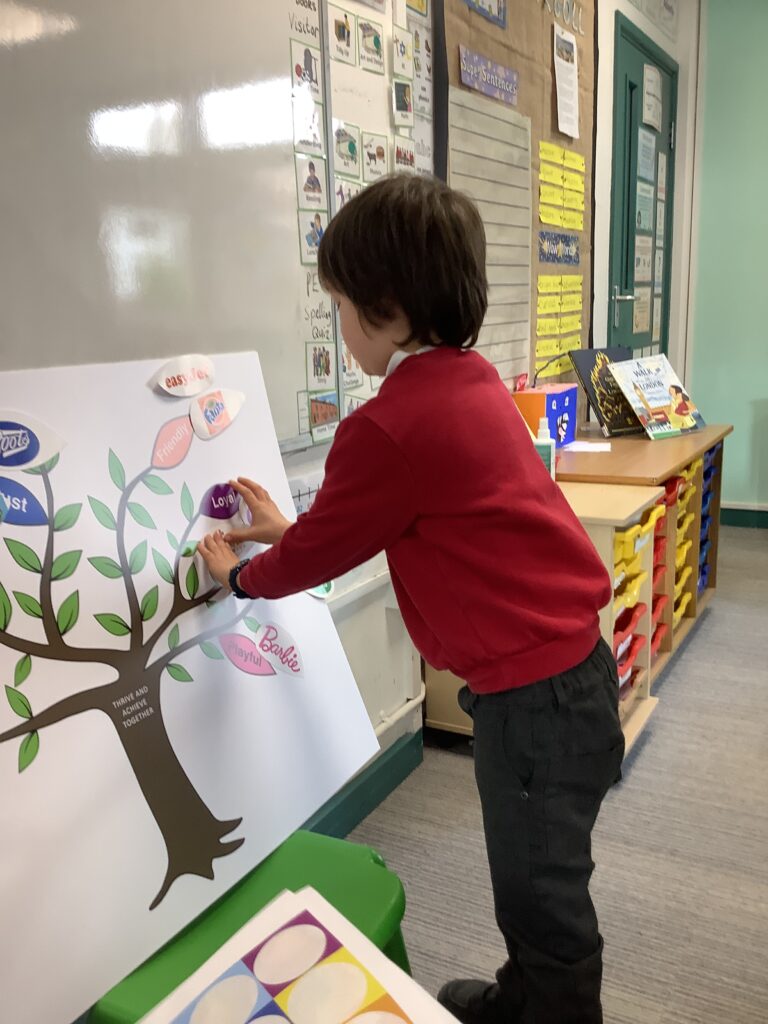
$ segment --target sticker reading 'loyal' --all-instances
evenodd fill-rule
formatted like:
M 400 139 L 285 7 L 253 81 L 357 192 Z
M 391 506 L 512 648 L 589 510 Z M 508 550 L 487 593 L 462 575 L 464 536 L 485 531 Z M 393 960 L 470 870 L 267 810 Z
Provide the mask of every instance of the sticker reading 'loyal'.
M 210 488 L 203 497 L 200 507 L 200 514 L 206 517 L 220 519 L 230 519 L 239 511 L 240 497 L 237 491 L 229 484 L 217 484 Z
M 0 522 L 5 522 L 10 525 L 32 526 L 39 525 L 47 525 L 48 521 L 47 514 L 38 500 L 30 491 L 19 482 L 6 478 L 0 477 Z

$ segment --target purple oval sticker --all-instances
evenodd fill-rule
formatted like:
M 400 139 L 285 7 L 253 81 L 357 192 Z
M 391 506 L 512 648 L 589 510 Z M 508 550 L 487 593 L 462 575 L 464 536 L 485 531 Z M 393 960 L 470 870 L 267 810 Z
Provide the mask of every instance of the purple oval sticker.
M 240 496 L 230 484 L 217 484 L 210 488 L 203 497 L 200 509 L 201 515 L 211 518 L 222 519 L 230 519 L 237 513 L 240 501 Z

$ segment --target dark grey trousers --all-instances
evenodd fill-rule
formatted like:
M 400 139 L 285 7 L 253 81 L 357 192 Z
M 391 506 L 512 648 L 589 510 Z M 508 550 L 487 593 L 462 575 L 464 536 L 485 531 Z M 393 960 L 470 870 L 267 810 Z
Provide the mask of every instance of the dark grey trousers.
M 591 833 L 602 802 L 610 786 L 619 778 L 625 744 L 618 716 L 618 685 L 615 660 L 602 639 L 586 661 L 561 675 L 502 693 L 477 695 L 465 687 L 459 693 L 459 704 L 473 718 L 475 774 L 481 801 L 497 921 L 506 942 L 509 958 L 498 974 L 500 1019 L 516 1024 L 600 1024 L 602 1017 L 600 994 L 602 974 L 602 941 L 588 885 L 595 865 L 591 857 Z

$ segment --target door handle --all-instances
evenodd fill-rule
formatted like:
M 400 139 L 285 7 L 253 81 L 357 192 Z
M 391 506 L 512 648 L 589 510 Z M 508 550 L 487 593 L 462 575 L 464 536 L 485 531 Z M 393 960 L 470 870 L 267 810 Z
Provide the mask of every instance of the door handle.
M 618 285 L 614 285 L 613 290 L 613 296 L 612 296 L 614 312 L 613 320 L 615 329 L 619 327 L 620 323 L 619 302 L 635 302 L 635 294 L 620 294 L 619 287 Z

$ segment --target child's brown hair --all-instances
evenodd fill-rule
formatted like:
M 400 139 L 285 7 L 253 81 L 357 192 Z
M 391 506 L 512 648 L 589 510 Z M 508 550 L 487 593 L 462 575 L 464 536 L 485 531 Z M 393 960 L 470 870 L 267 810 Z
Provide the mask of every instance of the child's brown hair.
M 321 241 L 317 262 L 322 287 L 344 294 L 373 326 L 389 320 L 401 309 L 411 325 L 411 333 L 401 344 L 417 341 L 425 345 L 441 345 L 468 348 L 476 343 L 487 307 L 487 284 L 485 266 L 485 233 L 478 210 L 470 199 L 434 178 L 399 173 L 376 181 L 347 203 L 331 220 Z

